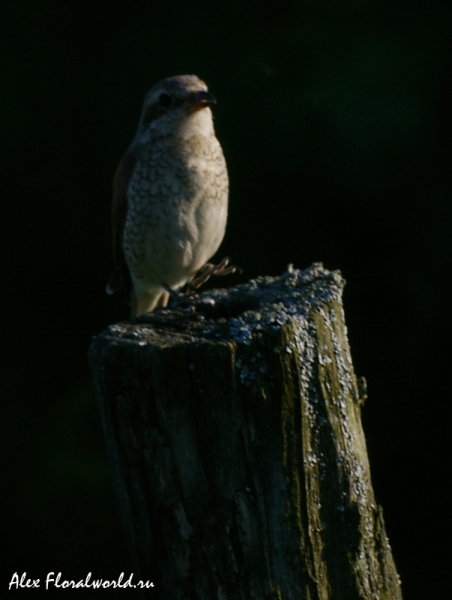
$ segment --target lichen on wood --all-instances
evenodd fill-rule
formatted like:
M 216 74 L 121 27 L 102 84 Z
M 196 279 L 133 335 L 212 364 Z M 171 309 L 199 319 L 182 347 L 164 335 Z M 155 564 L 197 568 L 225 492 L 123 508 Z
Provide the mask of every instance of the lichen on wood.
M 90 359 L 99 395 L 103 424 L 120 510 L 138 575 L 156 582 L 148 597 L 181 600 L 360 599 L 401 600 L 400 586 L 386 534 L 381 510 L 374 498 L 360 413 L 363 397 L 352 365 L 341 300 L 344 282 L 339 273 L 327 271 L 318 263 L 301 272 L 290 267 L 280 278 L 262 277 L 232 289 L 203 292 L 188 307 L 162 309 L 128 323 L 113 325 L 93 340 Z

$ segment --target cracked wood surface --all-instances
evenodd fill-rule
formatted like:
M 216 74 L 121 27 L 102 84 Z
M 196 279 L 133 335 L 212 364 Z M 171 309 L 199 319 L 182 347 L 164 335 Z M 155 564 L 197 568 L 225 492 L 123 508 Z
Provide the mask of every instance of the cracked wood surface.
M 159 310 L 135 320 L 114 325 L 92 340 L 90 360 L 99 396 L 102 419 L 118 503 L 138 578 L 153 580 L 156 587 L 142 596 L 170 600 L 317 600 L 401 600 L 400 585 L 384 526 L 382 511 L 374 499 L 360 412 L 365 393 L 353 370 L 341 300 L 344 282 L 339 273 L 327 271 L 318 263 L 301 272 L 290 267 L 280 278 L 262 277 L 235 288 L 213 290 L 199 295 L 189 307 Z

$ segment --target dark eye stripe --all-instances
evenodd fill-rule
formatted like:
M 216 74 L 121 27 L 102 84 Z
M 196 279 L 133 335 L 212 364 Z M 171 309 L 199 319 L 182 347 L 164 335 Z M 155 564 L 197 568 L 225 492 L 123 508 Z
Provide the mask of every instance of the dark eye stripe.
M 162 107 L 167 108 L 168 108 L 171 106 L 172 102 L 172 98 L 169 94 L 163 93 L 159 96 L 159 103 Z
M 143 116 L 143 121 L 142 119 L 143 124 L 147 124 L 159 118 L 165 111 L 165 110 L 160 104 L 156 103 L 149 106 Z
M 145 125 L 151 123 L 159 118 L 169 110 L 182 105 L 185 101 L 184 99 L 171 97 L 170 94 L 162 93 L 156 102 L 148 107 L 143 116 L 142 123 Z

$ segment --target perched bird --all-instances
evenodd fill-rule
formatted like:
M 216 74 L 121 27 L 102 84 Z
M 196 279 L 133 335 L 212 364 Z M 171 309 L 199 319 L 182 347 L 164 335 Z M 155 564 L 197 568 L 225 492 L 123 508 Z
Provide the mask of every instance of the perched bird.
M 168 78 L 156 84 L 146 95 L 136 135 L 118 167 L 114 178 L 113 207 L 112 211 L 114 256 L 116 268 L 106 288 L 110 295 L 125 285 L 132 290 L 132 316 L 137 316 L 153 310 L 157 305 L 166 306 L 170 293 L 191 282 L 195 288 L 202 283 L 212 274 L 225 274 L 235 271 L 234 267 L 227 267 L 227 258 L 215 267 L 207 262 L 217 250 L 224 236 L 227 218 L 228 198 L 228 173 L 222 149 L 215 135 L 211 107 L 216 101 L 204 82 L 194 75 L 182 75 Z

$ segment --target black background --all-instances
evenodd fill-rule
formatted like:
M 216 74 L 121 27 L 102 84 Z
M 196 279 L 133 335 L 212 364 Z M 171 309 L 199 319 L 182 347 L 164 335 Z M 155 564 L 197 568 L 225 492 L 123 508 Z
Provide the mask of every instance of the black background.
M 67 580 L 92 574 L 106 579 L 131 570 L 114 505 L 95 396 L 86 358 L 91 336 L 129 315 L 125 299 L 103 294 L 111 270 L 110 211 L 111 182 L 115 167 L 134 134 L 145 91 L 160 79 L 174 74 L 197 73 L 219 100 L 214 110 L 216 130 L 227 157 L 231 183 L 230 214 L 227 235 L 218 256 L 230 255 L 245 273 L 230 278 L 229 285 L 260 274 L 280 274 L 289 262 L 302 269 L 315 260 L 341 270 L 347 281 L 344 303 L 356 373 L 367 378 L 370 395 L 362 413 L 376 497 L 384 509 L 388 533 L 406 599 L 440 598 L 449 570 L 448 554 L 438 546 L 450 509 L 446 489 L 450 475 L 449 446 L 450 361 L 451 187 L 451 55 L 449 49 L 452 10 L 449 2 L 362 0 L 182 2 L 19 1 L 2 4 L 1 75 L 2 339 L 0 361 L 2 416 L 4 525 L 7 556 L 2 590 L 6 590 L 14 571 L 36 579 L 61 570 Z M 39 590 L 26 590 L 29 598 L 41 597 Z M 26 592 L 10 591 L 11 598 Z

